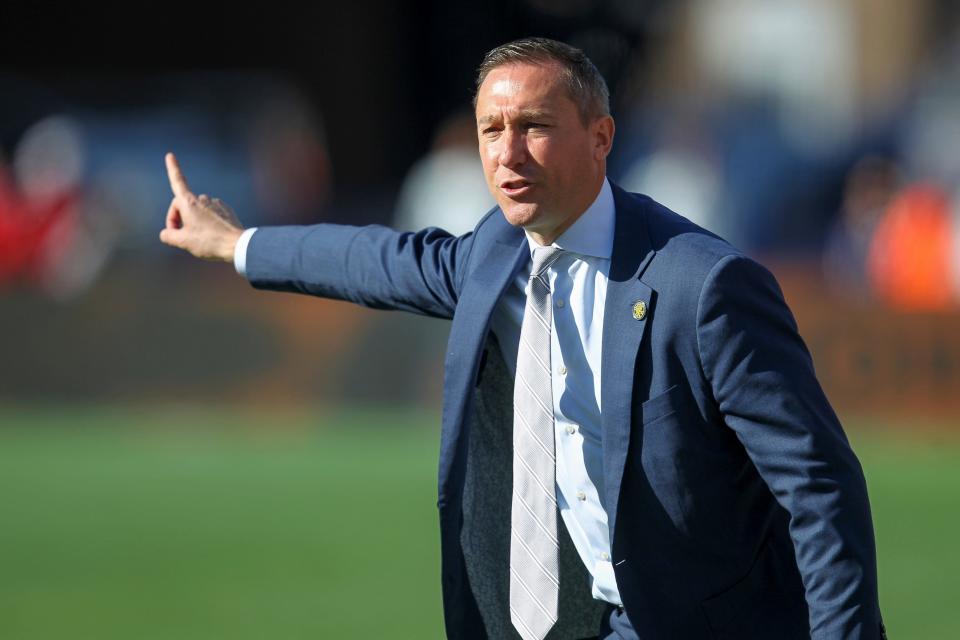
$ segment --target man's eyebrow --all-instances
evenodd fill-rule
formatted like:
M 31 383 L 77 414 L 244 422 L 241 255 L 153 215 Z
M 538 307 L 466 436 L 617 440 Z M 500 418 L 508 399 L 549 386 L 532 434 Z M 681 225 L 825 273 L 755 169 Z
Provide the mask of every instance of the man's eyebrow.
M 552 119 L 551 111 L 539 109 L 521 109 L 516 119 L 524 122 L 535 121 L 539 121 Z M 477 119 L 477 124 L 482 127 L 501 120 L 501 114 L 492 114 L 482 116 Z
M 525 109 L 520 111 L 519 118 L 525 121 L 536 121 L 549 119 L 552 117 L 550 112 L 546 110 L 534 109 Z

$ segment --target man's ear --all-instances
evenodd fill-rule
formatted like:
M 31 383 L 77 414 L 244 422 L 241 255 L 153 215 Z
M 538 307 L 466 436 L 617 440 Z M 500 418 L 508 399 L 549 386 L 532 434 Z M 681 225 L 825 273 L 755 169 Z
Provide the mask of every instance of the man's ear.
M 597 160 L 605 159 L 610 152 L 615 131 L 615 126 L 613 118 L 608 115 L 594 119 L 591 125 L 591 132 L 594 142 L 595 156 Z

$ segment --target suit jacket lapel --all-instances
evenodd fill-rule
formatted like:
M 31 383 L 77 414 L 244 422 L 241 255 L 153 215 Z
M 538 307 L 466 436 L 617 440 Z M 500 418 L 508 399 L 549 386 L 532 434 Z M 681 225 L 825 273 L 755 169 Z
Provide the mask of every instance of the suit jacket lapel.
M 615 238 L 605 301 L 602 346 L 601 404 L 602 440 L 606 506 L 611 543 L 614 534 L 621 481 L 630 438 L 634 372 L 637 354 L 652 309 L 651 289 L 639 279 L 654 253 L 642 209 L 634 203 L 631 196 L 613 184 L 615 205 Z M 643 302 L 643 313 L 639 307 L 638 302 Z

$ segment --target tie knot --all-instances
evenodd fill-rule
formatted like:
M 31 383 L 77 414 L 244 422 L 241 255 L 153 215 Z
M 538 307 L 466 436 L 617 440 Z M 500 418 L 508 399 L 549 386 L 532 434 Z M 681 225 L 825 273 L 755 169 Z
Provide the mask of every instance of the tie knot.
M 539 246 L 534 248 L 532 257 L 533 263 L 531 271 L 531 277 L 536 277 L 542 275 L 549 266 L 559 258 L 563 250 L 555 246 Z

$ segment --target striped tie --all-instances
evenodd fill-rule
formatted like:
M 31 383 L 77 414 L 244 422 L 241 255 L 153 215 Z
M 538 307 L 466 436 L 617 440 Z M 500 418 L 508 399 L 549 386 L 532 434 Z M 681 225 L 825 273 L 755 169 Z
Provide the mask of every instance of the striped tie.
M 511 621 L 524 640 L 542 640 L 557 621 L 559 584 L 557 516 L 555 488 L 554 416 L 551 380 L 551 330 L 552 322 L 551 293 L 546 271 L 562 251 L 556 247 L 535 247 L 533 254 L 533 262 L 518 351 L 514 395 L 513 456 L 513 482 L 510 565 L 511 572 L 510 593 Z

